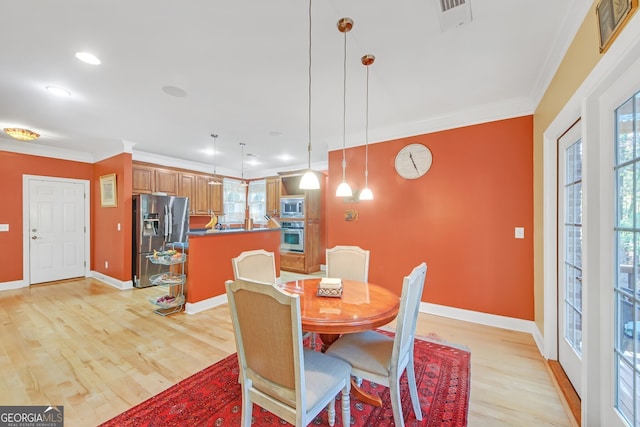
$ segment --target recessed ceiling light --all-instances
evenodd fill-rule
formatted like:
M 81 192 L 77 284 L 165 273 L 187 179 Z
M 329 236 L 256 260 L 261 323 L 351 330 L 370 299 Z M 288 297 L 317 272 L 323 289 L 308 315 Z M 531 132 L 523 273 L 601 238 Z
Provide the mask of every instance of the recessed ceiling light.
M 88 64 L 94 65 L 98 65 L 101 64 L 101 60 L 92 54 L 87 52 L 76 52 L 75 55 L 76 58 Z
M 70 96 L 71 94 L 70 92 L 65 89 L 59 87 L 53 86 L 46 86 L 46 90 L 50 92 L 52 94 L 59 96 Z
M 184 97 L 187 95 L 186 91 L 180 88 L 173 86 L 166 86 L 162 87 L 162 91 L 171 96 L 178 97 Z

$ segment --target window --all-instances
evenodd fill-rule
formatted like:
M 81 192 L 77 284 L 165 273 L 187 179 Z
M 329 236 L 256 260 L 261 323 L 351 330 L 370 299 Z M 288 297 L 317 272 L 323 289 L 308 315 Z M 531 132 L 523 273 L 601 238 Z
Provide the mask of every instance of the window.
M 614 284 L 615 306 L 615 357 L 616 389 L 615 406 L 630 425 L 636 426 L 640 425 L 640 248 L 640 91 L 615 110 L 615 180 L 616 208 L 615 233 L 616 257 L 616 278 Z
M 266 214 L 266 180 L 257 180 L 249 182 L 248 195 L 248 200 L 249 216 L 253 219 L 254 223 L 262 223 L 266 222 L 265 216 Z
M 222 222 L 229 223 L 243 223 L 245 218 L 246 200 L 246 186 L 242 185 L 241 181 L 236 179 L 224 178 L 223 181 L 223 192 L 224 214 L 224 218 Z

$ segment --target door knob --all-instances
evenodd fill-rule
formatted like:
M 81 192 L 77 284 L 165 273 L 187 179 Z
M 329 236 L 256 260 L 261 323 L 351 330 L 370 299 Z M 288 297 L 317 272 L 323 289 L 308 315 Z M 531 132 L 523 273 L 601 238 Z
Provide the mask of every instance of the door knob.
M 36 236 L 32 236 L 32 240 L 35 240 L 39 238 Z

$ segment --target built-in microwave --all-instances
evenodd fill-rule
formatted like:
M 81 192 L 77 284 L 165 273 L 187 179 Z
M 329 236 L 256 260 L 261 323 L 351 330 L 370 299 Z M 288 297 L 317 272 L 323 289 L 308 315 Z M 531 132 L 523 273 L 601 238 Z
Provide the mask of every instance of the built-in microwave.
M 280 249 L 283 251 L 304 252 L 304 221 L 281 221 L 281 244 Z
M 304 198 L 295 196 L 281 196 L 280 201 L 280 216 L 283 218 L 304 218 Z

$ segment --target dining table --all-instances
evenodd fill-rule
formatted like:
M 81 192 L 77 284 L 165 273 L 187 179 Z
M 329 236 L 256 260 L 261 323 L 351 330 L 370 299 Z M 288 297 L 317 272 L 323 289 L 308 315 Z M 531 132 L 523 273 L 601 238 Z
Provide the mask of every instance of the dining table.
M 340 296 L 324 296 L 318 295 L 321 278 L 291 280 L 279 286 L 287 292 L 300 295 L 301 322 L 303 331 L 317 333 L 322 341 L 322 351 L 326 350 L 331 344 L 343 334 L 359 332 L 374 329 L 392 322 L 397 316 L 400 305 L 400 297 L 385 287 L 372 283 L 349 280 L 342 280 L 342 292 Z M 364 402 L 381 407 L 382 403 L 379 397 L 367 393 L 352 381 L 352 389 L 356 398 Z

